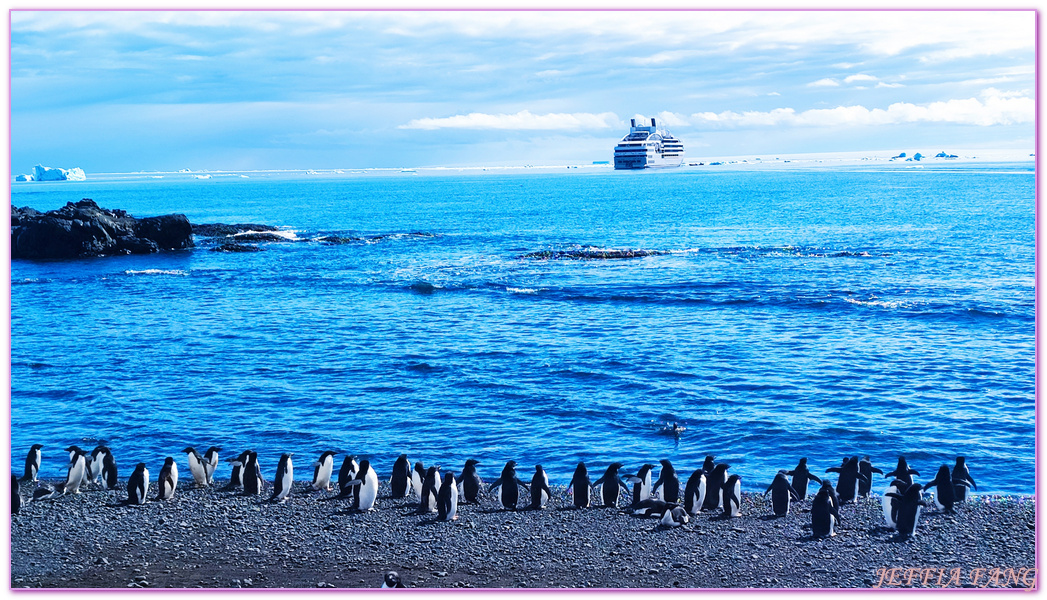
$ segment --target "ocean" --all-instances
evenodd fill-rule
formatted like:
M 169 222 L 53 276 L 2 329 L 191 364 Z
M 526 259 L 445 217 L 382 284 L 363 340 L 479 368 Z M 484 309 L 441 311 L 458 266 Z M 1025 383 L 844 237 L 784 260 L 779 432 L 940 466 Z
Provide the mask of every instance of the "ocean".
M 272 479 L 280 453 L 293 452 L 300 480 L 311 477 L 311 464 L 325 449 L 369 459 L 386 479 L 398 454 L 457 473 L 468 457 L 481 460 L 480 475 L 492 482 L 508 459 L 518 461 L 521 480 L 541 463 L 555 484 L 567 484 L 578 461 L 585 461 L 594 480 L 614 460 L 628 471 L 669 458 L 684 480 L 709 454 L 730 465 L 747 490 L 762 492 L 777 473 L 806 458 L 817 476 L 850 456 L 867 456 L 886 473 L 903 454 L 928 482 L 939 467 L 964 454 L 981 493 L 1034 493 L 1035 444 L 1035 172 L 1030 163 L 775 169 L 684 168 L 657 172 L 616 172 L 609 169 L 428 173 L 258 174 L 200 179 L 184 174 L 93 177 L 85 182 L 11 184 L 12 204 L 48 211 L 85 197 L 140 217 L 182 212 L 194 223 L 259 223 L 283 227 L 296 241 L 263 243 L 261 253 L 214 253 L 202 237 L 194 250 L 64 261 L 11 261 L 11 461 L 19 475 L 30 445 L 44 444 L 43 476 L 61 477 L 71 443 L 89 450 L 104 440 L 112 449 L 123 479 L 140 460 L 158 472 L 166 455 L 186 466 L 182 448 L 220 446 L 223 459 L 254 448 L 266 479 Z M 606 249 L 651 251 L 633 258 L 577 259 Z M 346 244 L 323 243 L 322 236 L 358 237 Z M 661 431 L 672 422 L 685 429 L 677 437 Z M 228 478 L 224 462 L 215 477 Z

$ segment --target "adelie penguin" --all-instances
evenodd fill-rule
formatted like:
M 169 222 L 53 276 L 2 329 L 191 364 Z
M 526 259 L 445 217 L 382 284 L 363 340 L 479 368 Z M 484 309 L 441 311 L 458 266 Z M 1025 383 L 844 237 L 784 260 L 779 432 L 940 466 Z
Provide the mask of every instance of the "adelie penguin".
M 726 482 L 722 487 L 722 506 L 724 517 L 736 517 L 740 516 L 741 495 L 740 476 L 735 474 L 730 476 Z
M 252 451 L 246 450 L 241 453 L 238 457 L 226 461 L 232 464 L 232 468 L 229 483 L 226 487 L 230 489 L 243 487 L 244 478 L 243 475 L 245 466 Z
M 706 493 L 702 507 L 702 510 L 716 510 L 722 508 L 723 495 L 721 491 L 727 480 L 727 470 L 731 467 L 725 463 L 721 463 L 715 465 L 706 478 Z
M 496 494 L 500 504 L 507 510 L 516 510 L 519 496 L 519 487 L 528 488 L 527 484 L 517 478 L 515 469 L 517 464 L 514 460 L 510 460 L 506 464 L 502 471 L 501 475 L 491 486 L 491 492 L 497 490 Z
M 396 571 L 389 571 L 384 576 L 381 588 L 405 588 L 406 586 L 402 582 L 401 578 Z
M 442 521 L 449 521 L 457 519 L 458 496 L 458 486 L 455 478 L 453 472 L 449 472 L 444 475 L 443 482 L 439 490 L 437 503 L 438 519 Z
M 12 474 L 11 481 L 12 490 L 11 491 L 11 508 L 12 514 L 18 514 L 20 510 L 22 502 L 19 490 L 19 481 L 16 475 Z
M 438 509 L 439 501 L 439 496 L 442 484 L 441 481 L 440 466 L 430 466 L 426 472 L 423 480 L 418 509 L 416 514 L 428 514 Z
M 391 497 L 395 499 L 401 499 L 407 497 L 410 492 L 411 486 L 411 467 L 410 462 L 406 454 L 401 454 L 394 463 L 390 479 Z
M 791 500 L 799 500 L 799 495 L 792 486 L 789 481 L 785 471 L 779 471 L 772 482 L 763 495 L 771 494 L 772 511 L 774 515 L 779 517 L 788 515 Z
M 619 471 L 624 465 L 618 461 L 608 466 L 604 474 L 592 485 L 597 486 L 601 486 L 601 497 L 603 502 L 603 506 L 617 508 L 620 495 L 627 489 L 627 485 L 619 476 Z
M 354 493 L 355 486 L 350 485 L 350 482 L 356 479 L 358 473 L 361 467 L 356 461 L 354 455 L 349 455 L 344 458 L 339 471 L 338 479 L 339 491 L 339 498 L 346 498 Z
M 666 502 L 656 498 L 650 497 L 630 507 L 631 513 L 635 516 L 641 516 L 645 517 L 656 516 L 660 516 L 671 506 Z
M 76 446 L 71 446 L 66 449 L 70 454 L 70 462 L 68 466 L 66 479 L 63 484 L 59 484 L 61 489 L 61 494 L 68 494 L 79 493 L 79 489 L 85 480 L 87 471 L 86 461 L 87 459 L 86 455 L 81 449 Z
M 531 502 L 529 508 L 535 510 L 543 509 L 548 501 L 552 497 L 552 493 L 549 487 L 549 479 L 541 464 L 535 466 L 535 472 L 532 478 L 530 486 Z
M 872 474 L 875 473 L 883 475 L 883 471 L 873 466 L 871 462 L 870 457 L 866 455 L 859 462 L 859 473 L 865 478 L 859 481 L 858 495 L 863 496 L 868 496 L 871 491 L 873 477 Z
M 884 515 L 886 526 L 893 529 L 897 527 L 897 516 L 899 503 L 897 496 L 903 494 L 909 485 L 900 480 L 892 480 L 884 492 L 882 499 L 882 508 Z
M 591 505 L 591 497 L 592 487 L 585 462 L 579 462 L 573 475 L 568 490 L 572 495 L 572 503 L 575 508 L 589 508 Z
M 923 486 L 917 482 L 907 487 L 904 493 L 888 492 L 889 496 L 898 500 L 897 511 L 897 522 L 896 527 L 899 539 L 904 540 L 914 536 L 922 508 L 927 506 L 922 494 Z
M 218 452 L 222 449 L 215 446 L 211 446 L 206 451 L 204 455 L 204 466 L 207 479 L 207 484 L 210 485 L 213 481 L 213 475 L 217 468 L 219 461 Z
M 261 470 L 257 460 L 257 452 L 250 451 L 242 470 L 243 484 L 243 495 L 258 495 L 262 490 L 264 486 L 264 481 L 261 474 Z
M 38 473 L 42 462 L 42 444 L 33 444 L 26 457 L 24 474 L 20 481 L 27 482 L 36 482 Z
M 196 487 L 206 487 L 208 484 L 208 478 L 206 468 L 206 460 L 192 447 L 187 447 L 181 451 L 187 454 L 187 459 L 190 472 L 194 480 Z
M 336 453 L 332 451 L 324 451 L 320 456 L 313 464 L 314 469 L 313 478 L 310 487 L 313 491 L 323 490 L 328 491 L 332 490 L 331 481 L 333 473 L 334 457 Z
M 110 454 L 110 449 L 103 445 L 98 445 L 91 453 L 86 462 L 87 470 L 87 481 L 98 486 L 101 478 L 104 460 L 106 456 Z M 102 486 L 105 489 L 104 483 Z
M 802 457 L 795 469 L 786 472 L 786 475 L 792 477 L 792 487 L 797 493 L 801 501 L 806 498 L 809 482 L 812 480 L 822 485 L 822 480 L 810 472 L 807 466 L 807 457 Z
M 158 477 L 157 483 L 158 487 L 157 500 L 167 500 L 173 498 L 178 481 L 178 469 L 173 457 L 167 457 Z
M 685 487 L 684 496 L 684 508 L 686 512 L 692 515 L 697 515 L 702 509 L 706 494 L 706 474 L 703 468 L 699 468 L 694 471 L 688 479 Z
M 676 503 L 679 501 L 680 489 L 680 483 L 673 466 L 669 460 L 664 459 L 660 461 L 662 467 L 659 478 L 654 484 L 652 488 L 652 494 L 661 487 L 662 489 L 660 496 L 661 499 L 669 503 Z
M 128 499 L 128 503 L 132 505 L 141 505 L 145 503 L 150 481 L 150 475 L 145 463 L 140 462 L 136 466 L 127 484 Z
M 427 472 L 422 462 L 418 460 L 415 464 L 411 472 L 411 489 L 416 501 L 420 501 L 424 482 Z
M 952 472 L 952 476 L 955 492 L 955 497 L 957 502 L 962 502 L 966 501 L 969 487 L 973 487 L 977 491 L 977 485 L 971 475 L 964 456 L 958 456 Z
M 103 488 L 109 490 L 116 490 L 118 487 L 118 473 L 116 461 L 111 451 L 107 447 L 105 453 L 102 458 L 101 477 Z
M 637 506 L 641 502 L 649 498 L 652 493 L 652 471 L 655 465 L 649 464 L 644 464 L 637 473 L 636 475 L 626 475 L 624 478 L 626 482 L 633 484 L 632 506 Z
M 895 470 L 885 474 L 885 478 L 892 478 L 902 481 L 908 485 L 913 484 L 912 475 L 921 475 L 918 471 L 909 467 L 904 456 L 900 456 Z
M 281 455 L 278 464 L 276 474 L 273 481 L 273 492 L 270 498 L 270 502 L 284 502 L 289 495 L 293 482 L 293 464 L 292 459 L 293 453 L 285 453 Z
M 354 479 L 346 484 L 351 487 L 360 487 L 354 494 L 353 503 L 353 508 L 359 511 L 369 511 L 373 510 L 377 499 L 379 483 L 377 475 L 371 466 L 369 460 L 364 459 L 359 464 L 359 469 Z
M 925 485 L 924 490 L 934 487 L 937 487 L 937 492 L 934 496 L 934 502 L 940 511 L 950 514 L 954 514 L 955 512 L 953 507 L 956 502 L 955 487 L 956 483 L 952 477 L 948 465 L 942 465 L 937 472 L 935 479 Z M 962 481 L 959 485 L 967 486 L 967 481 Z
M 834 492 L 831 485 L 823 484 L 812 500 L 811 513 L 812 537 L 836 536 L 835 530 L 840 518 L 838 505 L 834 503 L 833 496 Z
M 865 477 L 861 475 L 859 468 L 859 461 L 856 456 L 845 461 L 841 467 L 829 467 L 825 472 L 832 472 L 839 473 L 839 477 L 836 489 L 841 503 L 847 503 L 855 500 L 858 494 L 859 483 L 864 480 L 868 481 Z
M 479 494 L 483 487 L 483 482 L 475 468 L 482 463 L 474 459 L 468 459 L 466 462 L 460 477 L 460 483 L 462 490 L 463 503 L 479 504 Z
M 665 528 L 679 527 L 689 522 L 689 518 L 685 509 L 679 505 L 674 503 L 669 503 L 662 515 L 659 524 L 660 527 Z

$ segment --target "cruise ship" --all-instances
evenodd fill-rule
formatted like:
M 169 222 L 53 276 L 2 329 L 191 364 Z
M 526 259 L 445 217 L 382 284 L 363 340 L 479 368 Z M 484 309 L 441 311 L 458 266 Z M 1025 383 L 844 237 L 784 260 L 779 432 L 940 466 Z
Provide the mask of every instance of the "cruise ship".
M 631 119 L 631 128 L 629 134 L 623 138 L 614 149 L 614 169 L 639 169 L 665 167 L 678 167 L 682 164 L 684 151 L 682 142 L 673 136 L 666 130 L 657 130 L 656 120 L 652 117 L 650 126 L 637 126 L 636 119 Z

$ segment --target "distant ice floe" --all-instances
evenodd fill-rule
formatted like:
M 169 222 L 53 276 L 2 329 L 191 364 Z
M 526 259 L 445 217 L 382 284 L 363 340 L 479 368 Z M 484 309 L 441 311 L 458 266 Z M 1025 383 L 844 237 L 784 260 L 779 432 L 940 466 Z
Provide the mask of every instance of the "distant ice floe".
M 77 167 L 66 169 L 36 165 L 33 174 L 20 174 L 14 180 L 18 182 L 41 181 L 82 181 L 86 180 L 86 174 L 81 168 Z
M 537 294 L 540 290 L 533 288 L 520 288 L 508 286 L 507 285 L 506 290 L 508 293 L 525 294 Z

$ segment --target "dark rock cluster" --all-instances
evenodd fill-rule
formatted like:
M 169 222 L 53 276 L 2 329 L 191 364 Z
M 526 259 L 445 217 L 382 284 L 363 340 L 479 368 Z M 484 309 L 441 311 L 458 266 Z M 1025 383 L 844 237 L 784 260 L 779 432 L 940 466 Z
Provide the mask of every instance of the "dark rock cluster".
M 521 258 L 544 260 L 596 260 L 619 259 L 638 258 L 668 254 L 664 251 L 637 249 L 609 249 L 588 246 L 579 248 L 564 250 L 547 250 L 531 252 L 521 256 Z

